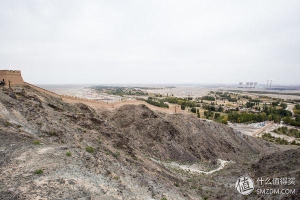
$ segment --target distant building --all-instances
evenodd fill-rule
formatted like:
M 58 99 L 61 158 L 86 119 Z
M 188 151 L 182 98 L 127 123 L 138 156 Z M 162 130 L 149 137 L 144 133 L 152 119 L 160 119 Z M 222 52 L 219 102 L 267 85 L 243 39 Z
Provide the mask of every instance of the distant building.
M 246 81 L 245 86 L 243 82 L 239 82 L 238 87 L 239 88 L 256 88 L 258 84 L 257 82 L 247 82 Z

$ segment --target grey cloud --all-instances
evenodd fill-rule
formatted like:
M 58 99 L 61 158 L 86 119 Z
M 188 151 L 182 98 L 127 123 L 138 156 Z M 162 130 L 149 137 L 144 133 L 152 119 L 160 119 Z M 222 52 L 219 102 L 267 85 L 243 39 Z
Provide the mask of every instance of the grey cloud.
M 200 0 L 188 1 L 170 0 L 160 1 L 156 0 L 148 1 L 124 1 L 118 0 L 104 1 L 32 1 L 0 0 L 0 69 L 21 69 L 26 80 L 33 83 L 185 83 L 236 83 L 240 81 L 256 81 L 264 84 L 268 78 L 273 77 L 280 84 L 299 84 L 298 75 L 300 71 L 299 63 L 300 59 L 300 2 L 296 0 L 284 1 L 280 0 L 228 1 L 208 1 Z

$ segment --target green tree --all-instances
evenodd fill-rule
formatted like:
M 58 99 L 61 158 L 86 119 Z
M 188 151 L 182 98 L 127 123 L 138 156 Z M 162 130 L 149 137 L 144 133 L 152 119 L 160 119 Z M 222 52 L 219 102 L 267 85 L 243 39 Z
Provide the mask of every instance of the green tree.
M 181 106 L 181 110 L 185 110 L 186 106 L 182 104 Z
M 214 115 L 214 119 L 216 119 L 220 117 L 220 113 L 217 113 L 217 111 Z
M 219 112 L 223 112 L 224 110 L 225 109 L 221 106 L 219 106 L 218 111 Z
M 191 108 L 191 112 L 196 113 L 196 109 L 197 108 L 193 107 Z

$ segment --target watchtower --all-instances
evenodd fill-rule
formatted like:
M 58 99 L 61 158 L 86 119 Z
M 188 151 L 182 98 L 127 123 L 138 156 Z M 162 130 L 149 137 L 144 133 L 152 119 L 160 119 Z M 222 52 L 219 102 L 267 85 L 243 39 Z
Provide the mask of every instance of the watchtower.
M 0 83 L 5 86 L 9 87 L 13 86 L 24 85 L 24 82 L 22 77 L 21 72 L 20 70 L 0 70 Z
M 181 113 L 182 112 L 181 108 L 182 107 L 178 105 L 174 105 L 174 113 Z

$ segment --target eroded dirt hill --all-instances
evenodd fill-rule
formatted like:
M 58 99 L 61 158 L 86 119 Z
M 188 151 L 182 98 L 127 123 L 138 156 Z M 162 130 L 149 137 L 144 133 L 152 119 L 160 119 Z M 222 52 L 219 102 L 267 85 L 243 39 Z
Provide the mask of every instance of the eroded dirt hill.
M 246 136 L 236 132 L 227 126 L 218 123 L 200 120 L 193 116 L 180 114 L 170 115 L 152 111 L 144 105 L 126 105 L 112 111 L 104 110 L 95 110 L 83 104 L 68 104 L 57 98 L 43 94 L 28 87 L 19 87 L 10 89 L 0 88 L 0 199 L 164 199 L 219 199 L 227 198 L 242 199 L 234 188 L 235 180 L 241 175 L 248 173 L 267 175 L 266 171 L 274 165 L 270 162 L 265 169 L 263 164 L 269 154 L 281 154 L 287 152 L 280 147 L 258 139 Z M 294 162 L 288 170 L 299 174 L 299 169 Z M 217 168 L 216 172 L 207 174 L 198 172 L 208 172 Z M 296 155 L 300 149 L 295 149 Z M 223 168 L 222 163 L 226 163 Z

